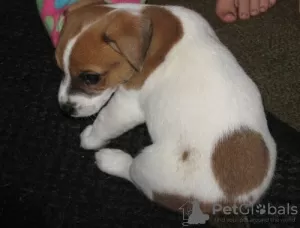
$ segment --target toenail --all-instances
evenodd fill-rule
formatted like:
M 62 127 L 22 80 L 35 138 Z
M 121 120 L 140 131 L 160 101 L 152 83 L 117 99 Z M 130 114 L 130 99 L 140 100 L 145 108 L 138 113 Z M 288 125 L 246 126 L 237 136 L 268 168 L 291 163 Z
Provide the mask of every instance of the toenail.
M 267 11 L 266 10 L 266 7 L 260 7 L 260 11 L 263 12 Z
M 259 11 L 255 9 L 251 11 L 252 15 L 256 15 L 258 12 Z
M 241 13 L 241 17 L 244 18 L 248 18 L 249 16 L 249 14 L 247 13 Z
M 223 17 L 221 19 L 226 22 L 232 22 L 236 20 L 236 15 L 233 14 L 233 13 L 229 13 L 227 14 Z

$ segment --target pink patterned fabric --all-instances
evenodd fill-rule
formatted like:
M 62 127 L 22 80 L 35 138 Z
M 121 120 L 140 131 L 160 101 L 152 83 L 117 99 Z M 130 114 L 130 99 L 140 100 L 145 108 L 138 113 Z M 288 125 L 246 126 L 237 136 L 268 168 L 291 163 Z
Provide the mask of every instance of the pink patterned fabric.
M 64 12 L 68 7 L 70 5 L 80 0 L 36 0 L 36 4 L 37 4 L 40 16 L 48 32 L 54 47 L 56 47 L 58 43 L 61 29 L 62 29 L 64 21 Z M 119 3 L 145 3 L 146 0 L 105 0 L 106 3 L 116 4 Z

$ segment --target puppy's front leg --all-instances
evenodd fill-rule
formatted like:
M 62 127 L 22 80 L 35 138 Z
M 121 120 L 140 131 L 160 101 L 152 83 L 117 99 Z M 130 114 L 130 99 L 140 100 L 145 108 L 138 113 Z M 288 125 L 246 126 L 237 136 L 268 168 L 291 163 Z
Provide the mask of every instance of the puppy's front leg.
M 144 116 L 139 106 L 138 99 L 138 92 L 134 91 L 127 91 L 124 89 L 119 89 L 115 94 L 109 102 L 98 115 L 96 119 L 93 124 L 88 126 L 81 134 L 81 147 L 89 150 L 94 149 L 98 149 L 104 146 L 107 142 L 107 141 L 120 135 L 138 125 L 144 122 Z

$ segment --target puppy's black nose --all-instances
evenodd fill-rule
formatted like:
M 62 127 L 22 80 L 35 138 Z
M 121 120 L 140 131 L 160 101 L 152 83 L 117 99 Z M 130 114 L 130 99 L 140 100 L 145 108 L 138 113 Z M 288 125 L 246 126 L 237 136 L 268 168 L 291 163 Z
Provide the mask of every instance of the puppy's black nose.
M 63 104 L 60 106 L 62 111 L 66 114 L 69 115 L 70 115 L 74 114 L 75 110 L 74 106 L 72 106 L 74 105 L 70 103 L 66 103 L 64 104 Z

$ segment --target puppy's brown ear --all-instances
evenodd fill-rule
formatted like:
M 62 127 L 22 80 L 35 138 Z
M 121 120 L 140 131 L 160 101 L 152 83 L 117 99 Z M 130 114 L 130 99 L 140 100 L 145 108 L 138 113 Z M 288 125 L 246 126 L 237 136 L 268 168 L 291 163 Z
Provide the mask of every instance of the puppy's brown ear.
M 65 14 L 66 15 L 67 15 L 73 11 L 88 5 L 95 4 L 103 4 L 105 3 L 104 0 L 81 0 L 77 1 L 78 2 L 72 4 L 66 9 Z
M 123 55 L 136 71 L 141 71 L 143 66 L 144 61 L 146 57 L 147 52 L 151 42 L 152 34 L 152 23 L 150 19 L 143 15 L 136 15 L 126 12 L 120 12 L 120 11 L 113 14 L 111 19 L 105 32 L 103 37 L 104 41 L 110 45 L 114 50 Z

